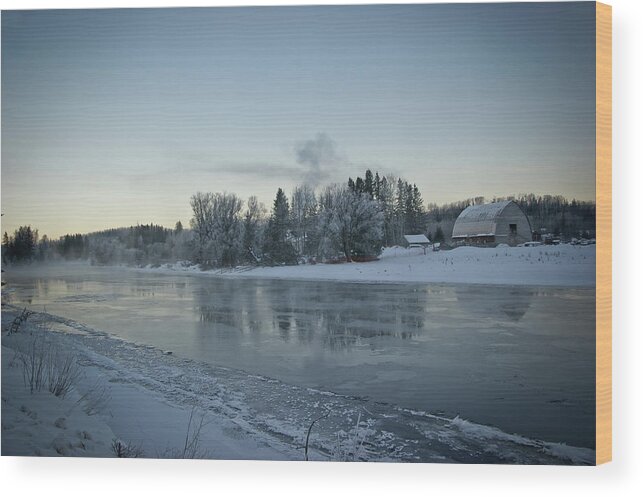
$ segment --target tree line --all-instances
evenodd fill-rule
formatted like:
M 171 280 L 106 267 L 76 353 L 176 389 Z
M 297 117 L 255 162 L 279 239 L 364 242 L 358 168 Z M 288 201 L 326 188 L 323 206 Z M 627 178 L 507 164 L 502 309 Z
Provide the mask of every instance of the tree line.
M 347 183 L 328 185 L 317 191 L 307 184 L 296 186 L 289 196 L 279 187 L 269 209 L 253 195 L 244 201 L 236 193 L 220 192 L 196 192 L 190 199 L 192 215 L 187 230 L 179 220 L 173 229 L 151 224 L 105 230 L 88 234 L 68 234 L 57 240 L 39 239 L 37 230 L 22 226 L 11 236 L 4 233 L 2 247 L 3 262 L 87 259 L 96 264 L 156 265 L 185 260 L 205 268 L 228 267 L 244 264 L 280 265 L 324 261 L 358 261 L 376 258 L 384 247 L 404 244 L 404 234 L 425 234 L 433 241 L 448 244 L 455 219 L 467 206 L 486 202 L 482 196 L 440 206 L 429 203 L 426 207 L 418 186 L 401 178 L 366 170 L 363 177 L 349 178 Z M 566 239 L 574 237 L 593 237 L 595 232 L 595 203 L 570 200 L 560 196 L 526 194 L 507 198 L 516 201 L 528 216 L 535 231 L 544 230 Z M 495 197 L 492 201 L 506 200 Z

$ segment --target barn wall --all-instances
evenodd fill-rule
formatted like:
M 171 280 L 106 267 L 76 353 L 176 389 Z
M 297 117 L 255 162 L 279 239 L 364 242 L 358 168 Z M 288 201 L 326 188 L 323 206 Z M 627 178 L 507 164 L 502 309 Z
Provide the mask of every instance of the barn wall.
M 527 218 L 518 205 L 514 203 L 510 203 L 496 219 L 496 229 L 495 231 L 497 243 L 506 243 L 510 245 L 515 245 L 531 241 L 532 237 L 531 227 Z M 514 236 L 510 236 L 510 224 L 517 224 L 517 234 Z

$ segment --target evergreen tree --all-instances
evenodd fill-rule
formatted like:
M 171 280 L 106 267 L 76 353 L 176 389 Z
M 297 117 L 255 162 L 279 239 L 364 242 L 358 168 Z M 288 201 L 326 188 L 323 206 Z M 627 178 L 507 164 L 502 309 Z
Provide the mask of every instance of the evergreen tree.
M 8 260 L 18 262 L 31 262 L 36 255 L 36 250 L 38 242 L 38 231 L 33 229 L 29 226 L 21 226 L 15 230 L 14 235 L 10 237 L 3 237 L 3 245 L 5 246 L 6 258 Z
M 426 221 L 425 211 L 423 205 L 423 200 L 419 190 L 416 184 L 413 185 L 410 195 L 410 212 L 411 224 L 410 229 L 413 233 L 411 234 L 424 234 Z
M 276 263 L 284 263 L 289 264 L 296 263 L 296 252 L 289 240 L 289 205 L 287 197 L 281 188 L 279 188 L 276 195 L 271 216 L 268 223 L 264 245 L 264 251 L 271 260 Z
M 380 200 L 380 191 L 381 181 L 379 175 L 380 174 L 376 171 L 374 183 L 373 188 L 373 197 L 378 200 Z
M 355 192 L 360 194 L 365 192 L 365 185 L 364 181 L 361 177 L 357 177 L 356 181 L 355 182 Z
M 369 169 L 365 171 L 364 188 L 364 193 L 367 193 L 372 200 L 374 196 L 374 186 L 373 175 L 370 169 Z
M 444 243 L 445 239 L 445 237 L 442 229 L 440 225 L 439 224 L 436 228 L 435 232 L 431 241 L 435 243 Z

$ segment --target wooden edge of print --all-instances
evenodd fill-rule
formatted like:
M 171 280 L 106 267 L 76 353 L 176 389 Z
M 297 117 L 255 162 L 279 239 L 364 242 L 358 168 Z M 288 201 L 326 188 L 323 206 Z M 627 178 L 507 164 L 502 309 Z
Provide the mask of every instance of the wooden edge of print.
M 612 457 L 612 275 L 611 217 L 612 161 L 612 13 L 611 6 L 596 2 L 596 9 L 596 233 L 597 237 L 596 284 L 596 465 L 611 461 Z

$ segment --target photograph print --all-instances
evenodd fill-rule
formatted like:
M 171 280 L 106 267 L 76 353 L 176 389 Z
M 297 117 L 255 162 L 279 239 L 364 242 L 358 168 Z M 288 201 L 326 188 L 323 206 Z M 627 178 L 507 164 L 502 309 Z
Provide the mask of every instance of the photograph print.
M 597 460 L 596 409 L 596 182 L 597 4 L 593 2 L 430 4 L 50 10 L 2 11 L 2 337 L 2 456 L 37 456 L 360 462 L 594 465 Z

